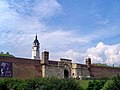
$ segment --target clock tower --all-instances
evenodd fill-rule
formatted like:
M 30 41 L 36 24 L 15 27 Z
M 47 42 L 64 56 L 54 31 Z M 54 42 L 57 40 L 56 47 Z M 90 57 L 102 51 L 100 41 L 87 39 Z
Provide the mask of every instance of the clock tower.
M 35 37 L 34 43 L 33 41 L 32 52 L 32 59 L 38 59 L 39 61 L 40 57 L 40 50 L 39 52 L 40 45 L 39 47 L 40 44 L 37 38 L 37 34 Z

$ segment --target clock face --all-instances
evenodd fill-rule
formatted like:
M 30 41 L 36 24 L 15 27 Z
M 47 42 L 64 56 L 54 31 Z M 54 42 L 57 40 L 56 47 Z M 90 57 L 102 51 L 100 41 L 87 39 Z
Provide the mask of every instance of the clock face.
M 36 48 L 38 47 L 34 47 L 34 50 L 38 49 Z
M 32 47 L 33 50 L 39 50 L 39 47 Z

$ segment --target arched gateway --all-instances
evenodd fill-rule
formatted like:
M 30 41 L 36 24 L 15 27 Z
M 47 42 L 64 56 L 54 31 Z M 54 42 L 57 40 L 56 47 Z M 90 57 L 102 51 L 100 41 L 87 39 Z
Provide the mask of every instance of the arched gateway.
M 69 73 L 68 70 L 65 69 L 64 72 L 64 78 L 68 78 L 69 77 Z

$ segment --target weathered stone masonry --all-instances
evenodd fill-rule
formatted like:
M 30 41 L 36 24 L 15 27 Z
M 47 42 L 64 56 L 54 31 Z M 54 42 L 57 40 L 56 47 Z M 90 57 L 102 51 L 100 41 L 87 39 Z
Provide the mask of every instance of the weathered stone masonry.
M 12 63 L 12 77 L 23 79 L 31 78 L 36 77 L 50 77 L 54 76 L 60 78 L 71 78 L 69 77 L 76 78 L 94 78 L 109 77 L 118 76 L 116 75 L 120 74 L 120 68 L 110 67 L 97 66 L 91 65 L 91 61 L 89 64 L 88 62 L 85 64 L 80 64 L 72 63 L 72 61 L 67 59 L 60 59 L 59 61 L 55 61 L 49 60 L 49 52 L 45 51 L 43 53 L 42 60 L 27 59 L 23 58 L 11 57 L 3 57 L 5 56 L 0 57 L 0 62 L 8 62 Z
M 41 68 L 40 60 L 35 60 L 22 58 L 10 57 L 6 57 L 2 56 L 4 57 L 0 57 L 0 62 L 11 62 L 12 64 L 12 77 L 24 79 L 25 78 L 40 77 L 42 73 Z

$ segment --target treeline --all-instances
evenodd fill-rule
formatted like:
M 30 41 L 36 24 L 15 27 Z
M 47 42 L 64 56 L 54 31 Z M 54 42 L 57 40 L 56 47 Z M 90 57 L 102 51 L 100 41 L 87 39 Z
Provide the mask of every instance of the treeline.
M 89 83 L 87 89 L 88 90 L 120 90 L 120 76 L 116 76 L 118 77 L 114 77 L 111 79 L 105 79 L 93 80 L 89 81 Z
M 111 79 L 103 79 L 89 80 L 85 80 L 81 81 L 82 80 L 68 79 L 61 79 L 53 77 L 51 78 L 36 78 L 24 80 L 12 78 L 8 78 L 0 79 L 0 90 L 120 90 L 120 76 L 116 76 L 118 77 L 115 77 Z M 83 85 L 83 81 L 85 81 L 84 84 L 86 85 Z M 85 82 L 87 81 L 87 83 Z M 81 86 L 82 85 L 84 86 Z
M 10 78 L 0 79 L 0 90 L 81 90 L 80 86 L 78 84 L 75 80 L 71 79 L 60 79 L 53 77 L 51 78 L 37 78 L 25 80 L 20 80 L 12 78 Z

